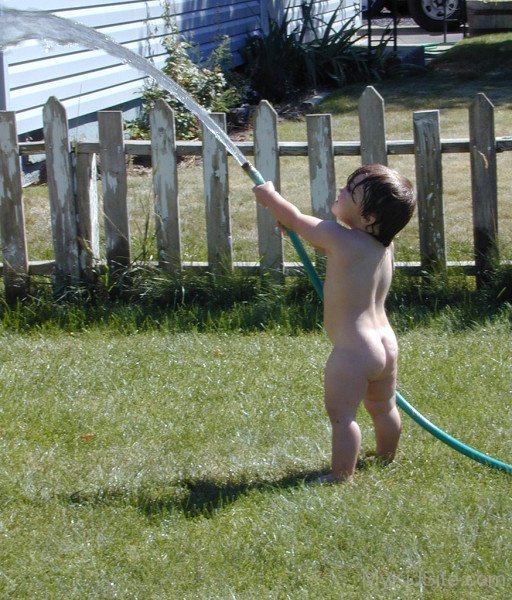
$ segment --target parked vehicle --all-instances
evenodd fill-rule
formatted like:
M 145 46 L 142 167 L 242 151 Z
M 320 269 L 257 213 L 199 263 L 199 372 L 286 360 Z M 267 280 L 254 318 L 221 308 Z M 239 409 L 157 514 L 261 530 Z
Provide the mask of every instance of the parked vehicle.
M 465 0 L 407 0 L 407 4 L 411 18 L 421 27 L 428 31 L 443 31 L 444 26 L 443 22 L 446 20 L 447 29 L 451 30 L 459 28 L 466 20 L 466 11 Z
M 453 30 L 459 28 L 466 20 L 466 9 L 465 0 L 362 0 L 362 10 L 371 16 L 377 16 L 384 6 L 391 10 L 395 9 L 399 12 L 408 9 L 409 15 L 419 26 L 428 31 L 443 31 L 445 20 L 447 30 Z

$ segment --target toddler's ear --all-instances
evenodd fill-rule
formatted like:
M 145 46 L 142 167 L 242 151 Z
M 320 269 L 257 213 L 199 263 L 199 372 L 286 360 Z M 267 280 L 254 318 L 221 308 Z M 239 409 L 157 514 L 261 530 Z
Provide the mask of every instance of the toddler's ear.
M 371 214 L 367 216 L 362 216 L 363 223 L 364 223 L 366 227 L 369 227 L 374 225 L 376 221 L 376 217 L 372 214 Z

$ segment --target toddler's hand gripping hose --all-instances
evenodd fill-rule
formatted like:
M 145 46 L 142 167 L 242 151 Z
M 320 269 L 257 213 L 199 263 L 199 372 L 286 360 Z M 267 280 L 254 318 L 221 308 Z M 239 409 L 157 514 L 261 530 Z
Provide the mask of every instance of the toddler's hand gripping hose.
M 512 474 L 512 464 L 508 464 L 484 454 L 454 438 L 433 424 L 420 413 L 402 397 L 398 390 L 396 393 L 396 400 L 399 407 L 418 424 L 435 437 L 452 448 L 464 455 L 484 465 Z M 323 300 L 323 285 L 319 276 L 310 260 L 300 239 L 295 232 L 287 230 L 287 233 L 302 263 L 307 274 L 319 297 Z M 261 174 L 257 171 L 251 163 L 247 161 L 241 167 L 256 185 L 263 185 L 265 181 Z
M 308 255 L 299 237 L 294 231 L 286 230 L 287 233 L 298 255 L 311 282 L 320 298 L 323 298 L 323 285 L 319 276 L 310 260 Z M 242 168 L 251 179 L 255 185 L 263 185 L 266 181 L 251 163 L 247 161 L 242 166 Z

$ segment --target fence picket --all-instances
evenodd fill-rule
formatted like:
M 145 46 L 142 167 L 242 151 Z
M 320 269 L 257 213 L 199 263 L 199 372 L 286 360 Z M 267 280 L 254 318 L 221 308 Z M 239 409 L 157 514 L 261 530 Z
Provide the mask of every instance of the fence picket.
M 259 105 L 255 115 L 254 142 L 255 164 L 256 168 L 261 174 L 265 180 L 273 182 L 276 190 L 280 191 L 280 167 L 277 128 L 277 114 L 268 101 L 262 100 Z M 283 240 L 281 234 L 275 234 L 275 220 L 270 212 L 258 204 L 257 209 L 258 237 L 258 244 L 260 259 L 260 264 L 263 271 L 268 271 L 277 279 L 282 279 L 284 274 L 284 259 Z
M 50 203 L 52 231 L 55 256 L 55 286 L 58 291 L 71 282 L 78 282 L 80 277 L 79 252 L 77 237 L 77 218 L 70 151 L 67 116 L 64 106 L 54 97 L 50 97 L 43 109 L 43 126 L 46 149 L 48 188 Z
M 21 174 L 15 117 L 15 112 L 0 111 L 0 233 L 2 241 L 3 263 L 3 275 L 6 300 L 10 305 L 15 304 L 17 300 L 25 297 L 28 291 L 29 281 L 28 274 L 29 270 L 25 230 L 24 208 L 21 181 Z
M 206 214 L 208 258 L 209 266 L 213 271 L 226 269 L 231 270 L 233 266 L 230 210 L 229 205 L 229 188 L 228 175 L 227 152 L 223 145 L 207 128 L 203 128 L 203 168 Z M 211 117 L 221 129 L 226 130 L 226 113 L 212 113 Z
M 361 152 L 361 160 L 363 165 L 378 163 L 383 165 L 387 165 L 387 149 L 385 127 L 385 120 L 384 101 L 382 97 L 373 86 L 367 86 L 360 98 L 358 104 L 358 111 L 360 132 Z
M 306 123 L 308 142 L 309 181 L 311 197 L 312 214 L 320 219 L 334 219 L 330 209 L 336 197 L 336 178 L 334 170 L 334 154 L 332 148 L 332 138 L 331 115 L 307 115 Z M 325 266 L 325 256 L 319 252 L 315 252 L 315 260 L 318 266 L 322 271 Z
M 164 270 L 170 273 L 180 271 L 182 267 L 181 250 L 180 213 L 179 209 L 177 163 L 174 112 L 164 100 L 158 99 L 150 114 L 152 163 L 152 171 L 155 202 L 156 236 L 159 266 Z
M 77 224 L 77 232 L 79 247 L 79 260 L 81 275 L 86 281 L 94 281 L 94 270 L 100 260 L 99 220 L 98 215 L 97 170 L 97 161 L 96 154 L 85 154 L 77 152 L 75 156 L 76 196 L 76 202 L 78 219 Z
M 485 94 L 480 93 L 476 95 L 469 109 L 472 195 L 473 219 L 474 253 L 477 285 L 480 287 L 485 284 L 494 263 L 498 258 L 498 226 L 497 203 L 497 175 L 496 152 L 494 125 L 494 107 Z
M 415 146 L 415 163 L 418 205 L 420 249 L 421 264 L 424 269 L 446 269 L 446 257 L 444 217 L 442 171 L 439 114 L 439 110 L 430 110 L 428 111 L 418 111 L 413 114 L 414 142 Z
M 127 178 L 123 131 L 122 111 L 100 111 L 98 115 L 98 120 L 100 144 L 100 153 L 103 195 L 103 207 L 105 226 L 106 250 L 107 263 L 110 270 L 115 271 L 120 268 L 129 266 L 131 259 L 129 219 L 127 201 Z
M 336 185 L 332 135 L 331 114 L 319 114 L 317 115 L 307 115 L 307 132 L 311 199 L 313 215 L 321 219 L 333 219 L 331 208 L 336 196 Z M 322 271 L 325 264 L 325 256 L 316 251 L 316 262 Z
M 319 114 L 317 115 L 307 115 L 307 131 L 310 183 L 312 209 L 314 216 L 323 219 L 333 219 L 331 208 L 336 196 L 336 184 L 332 137 L 331 114 Z

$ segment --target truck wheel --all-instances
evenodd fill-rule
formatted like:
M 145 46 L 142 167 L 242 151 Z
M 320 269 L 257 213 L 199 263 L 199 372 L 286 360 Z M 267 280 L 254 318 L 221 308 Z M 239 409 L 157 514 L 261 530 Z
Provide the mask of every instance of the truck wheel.
M 409 14 L 419 26 L 428 31 L 443 31 L 443 21 L 446 12 L 447 30 L 455 30 L 459 28 L 463 19 L 464 5 L 464 0 L 408 0 Z

